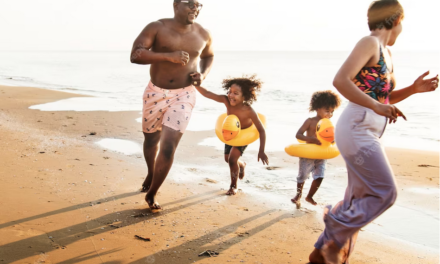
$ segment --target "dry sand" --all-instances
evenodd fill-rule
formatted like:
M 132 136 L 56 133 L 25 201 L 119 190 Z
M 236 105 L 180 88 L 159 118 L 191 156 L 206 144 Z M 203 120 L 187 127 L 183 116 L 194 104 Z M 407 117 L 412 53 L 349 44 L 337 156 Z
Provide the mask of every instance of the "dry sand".
M 44 112 L 37 110 L 28 110 L 29 106 L 72 97 L 77 95 L 34 88 L 0 86 L 0 194 L 0 263 L 232 263 L 307 263 L 315 241 L 324 227 L 319 212 L 312 210 L 281 207 L 261 196 L 244 192 L 234 197 L 226 197 L 220 183 L 208 182 L 209 175 L 197 168 L 201 163 L 225 166 L 221 151 L 196 144 L 213 132 L 186 132 L 176 154 L 175 165 L 159 194 L 159 200 L 166 209 L 154 214 L 148 209 L 139 188 L 146 174 L 146 167 L 141 154 L 125 155 L 100 148 L 94 143 L 104 137 L 142 141 L 141 125 L 134 120 L 139 117 L 139 112 Z M 423 205 L 438 211 L 438 197 L 428 200 L 422 196 L 406 192 L 406 188 L 439 188 L 439 153 L 398 149 L 388 149 L 389 158 L 402 191 L 398 200 L 414 207 Z M 350 263 L 439 263 L 438 250 L 365 231 L 360 233 L 356 250 Z M 291 166 L 294 171 L 295 161 L 281 157 L 281 153 L 270 153 L 272 166 Z M 207 249 L 220 253 L 217 257 L 197 256 Z M 343 161 L 339 158 L 331 161 L 332 167 L 343 166 Z M 346 175 L 340 172 L 337 177 L 344 179 Z M 419 167 L 422 163 L 433 167 Z M 134 236 L 151 239 L 144 241 Z

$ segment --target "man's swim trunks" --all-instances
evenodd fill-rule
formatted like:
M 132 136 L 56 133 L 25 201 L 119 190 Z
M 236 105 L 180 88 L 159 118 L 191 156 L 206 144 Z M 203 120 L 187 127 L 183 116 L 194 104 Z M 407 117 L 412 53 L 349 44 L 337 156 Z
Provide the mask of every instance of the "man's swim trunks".
M 160 88 L 156 86 L 150 81 L 144 92 L 143 99 L 143 104 L 142 127 L 144 133 L 152 133 L 162 130 L 162 126 L 166 126 L 174 130 L 184 133 L 191 117 L 192 111 L 196 102 L 196 94 L 195 87 L 192 85 L 184 88 L 169 90 Z

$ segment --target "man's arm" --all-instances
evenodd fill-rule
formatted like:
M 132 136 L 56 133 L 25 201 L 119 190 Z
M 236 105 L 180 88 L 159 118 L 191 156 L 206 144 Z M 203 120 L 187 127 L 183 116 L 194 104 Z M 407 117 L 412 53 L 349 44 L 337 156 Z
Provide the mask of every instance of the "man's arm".
M 214 58 L 214 54 L 212 42 L 212 37 L 209 31 L 207 31 L 208 36 L 208 40 L 205 48 L 202 52 L 200 56 L 200 66 L 201 74 L 204 80 L 210 71 L 211 70 Z
M 195 72 L 191 73 L 192 80 L 192 84 L 196 85 L 201 85 L 202 81 L 204 80 L 211 70 L 214 58 L 214 53 L 212 43 L 212 39 L 211 35 L 207 30 L 206 32 L 208 37 L 206 45 L 200 56 L 200 63 L 199 65 L 200 69 L 200 73 Z
M 189 54 L 184 51 L 179 51 L 168 53 L 161 53 L 150 51 L 155 41 L 157 33 L 163 25 L 163 23 L 159 21 L 150 23 L 146 26 L 134 42 L 133 47 L 131 52 L 130 61 L 136 64 L 150 64 L 158 62 L 162 62 L 167 61 L 184 65 L 189 62 Z

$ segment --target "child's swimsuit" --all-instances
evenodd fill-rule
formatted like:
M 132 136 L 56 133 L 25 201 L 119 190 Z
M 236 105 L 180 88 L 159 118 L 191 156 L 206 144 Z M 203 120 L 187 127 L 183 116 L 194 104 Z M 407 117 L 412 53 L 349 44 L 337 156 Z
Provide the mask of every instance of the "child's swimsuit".
M 324 178 L 324 174 L 326 166 L 326 160 L 320 159 L 315 159 L 299 158 L 299 172 L 297 178 L 297 183 L 302 183 L 309 178 L 311 171 L 312 173 L 314 181 L 315 180 L 319 178 Z
M 231 151 L 233 146 L 232 146 L 225 144 L 225 148 L 224 153 L 225 155 L 229 155 Z M 248 145 L 244 146 L 239 146 L 234 148 L 236 148 L 241 152 L 241 156 L 242 156 L 244 152 Z

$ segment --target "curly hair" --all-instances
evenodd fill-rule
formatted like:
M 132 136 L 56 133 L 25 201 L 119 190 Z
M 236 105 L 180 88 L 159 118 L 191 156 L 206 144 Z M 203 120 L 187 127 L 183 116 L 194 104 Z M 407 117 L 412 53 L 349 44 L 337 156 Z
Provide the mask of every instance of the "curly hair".
M 312 96 L 310 104 L 309 109 L 310 112 L 318 110 L 320 108 L 326 107 L 327 108 L 331 108 L 335 109 L 339 107 L 341 103 L 341 101 L 338 95 L 332 91 L 331 90 L 327 90 L 325 91 L 321 91 L 315 92 Z
M 239 85 L 241 89 L 243 94 L 244 100 L 245 98 L 244 103 L 248 105 L 252 105 L 253 102 L 257 101 L 257 95 L 261 90 L 262 85 L 263 83 L 261 80 L 257 79 L 255 74 L 250 76 L 244 75 L 240 78 L 234 78 L 224 79 L 222 83 L 222 86 L 227 92 L 233 84 Z
M 392 29 L 396 20 L 404 18 L 404 10 L 400 3 L 396 0 L 377 0 L 372 2 L 368 10 L 368 23 L 370 31 L 378 29 L 386 28 L 388 30 Z

